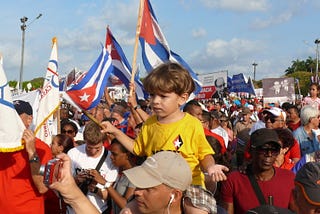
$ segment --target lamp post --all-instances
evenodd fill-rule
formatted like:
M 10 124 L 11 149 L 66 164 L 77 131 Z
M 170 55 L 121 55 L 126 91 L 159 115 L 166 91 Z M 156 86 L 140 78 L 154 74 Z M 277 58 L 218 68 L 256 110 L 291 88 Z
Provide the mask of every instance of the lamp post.
M 318 78 L 318 71 L 319 57 L 319 47 L 320 39 L 316 39 L 315 41 L 316 47 L 316 78 Z
M 40 18 L 43 15 L 41 14 L 40 14 L 28 25 L 26 23 L 28 20 L 28 18 L 24 16 L 20 20 L 22 24 L 21 23 L 22 37 L 21 56 L 21 62 L 20 66 L 19 81 L 19 89 L 21 93 L 22 91 L 22 87 L 23 75 L 23 71 L 24 55 L 24 51 L 25 37 L 25 33 L 27 26 L 28 26 L 32 24 L 35 20 Z
M 258 64 L 254 62 L 252 65 L 253 66 L 253 70 L 254 76 L 253 80 L 256 80 L 256 67 Z

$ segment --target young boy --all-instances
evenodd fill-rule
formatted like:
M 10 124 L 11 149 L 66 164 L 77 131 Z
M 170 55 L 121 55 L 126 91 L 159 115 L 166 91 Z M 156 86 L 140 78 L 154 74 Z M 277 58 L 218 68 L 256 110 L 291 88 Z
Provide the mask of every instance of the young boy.
M 187 113 L 181 111 L 181 106 L 185 104 L 188 99 L 190 94 L 194 91 L 195 87 L 193 80 L 187 70 L 175 63 L 170 62 L 161 65 L 153 70 L 143 81 L 145 90 L 150 94 L 150 103 L 154 115 L 147 119 L 142 128 L 139 136 L 134 140 L 125 135 L 119 130 L 108 122 L 101 123 L 105 127 L 103 131 L 112 134 L 131 152 L 139 156 L 150 156 L 158 152 L 163 150 L 179 152 L 187 161 L 192 171 L 192 185 L 197 186 L 194 188 L 204 187 L 204 175 L 201 171 L 201 169 L 212 177 L 212 181 L 218 181 L 225 180 L 227 176 L 222 172 L 229 170 L 224 166 L 220 165 L 216 165 L 212 155 L 214 152 L 205 137 L 201 122 L 196 118 Z

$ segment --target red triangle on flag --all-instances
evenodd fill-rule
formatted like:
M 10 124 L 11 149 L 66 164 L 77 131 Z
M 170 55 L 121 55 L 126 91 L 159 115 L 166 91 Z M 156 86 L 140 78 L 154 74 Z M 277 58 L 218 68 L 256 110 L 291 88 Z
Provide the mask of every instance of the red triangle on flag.
M 144 7 L 143 11 L 141 24 L 140 31 L 140 37 L 144 38 L 148 44 L 154 45 L 156 44 L 156 40 L 154 34 L 153 27 L 153 23 L 150 10 L 149 7 L 148 1 L 146 0 L 144 2 Z
M 96 83 L 91 86 L 92 87 L 84 88 L 83 88 L 79 90 L 73 90 L 65 92 L 70 96 L 70 97 L 80 108 L 84 109 L 88 109 L 95 97 L 96 91 L 96 87 L 97 87 Z

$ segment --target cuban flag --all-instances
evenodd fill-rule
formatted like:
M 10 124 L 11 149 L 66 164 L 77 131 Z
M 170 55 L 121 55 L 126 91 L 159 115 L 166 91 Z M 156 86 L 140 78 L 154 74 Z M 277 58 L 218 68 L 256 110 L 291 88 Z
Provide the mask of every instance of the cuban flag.
M 23 147 L 21 138 L 25 127 L 21 119 L 17 113 L 12 102 L 11 92 L 9 86 L 3 67 L 2 61 L 2 56 L 0 56 L 0 113 L 1 117 L 0 130 L 0 152 L 12 152 L 21 150 L 25 147 Z
M 111 55 L 113 68 L 114 68 L 113 73 L 116 77 L 118 77 L 128 90 L 130 90 L 129 85 L 129 84 L 131 80 L 132 72 L 131 74 L 132 69 L 121 47 L 112 34 L 110 29 L 107 26 L 107 31 L 106 42 L 105 46 L 110 55 Z M 136 75 L 134 79 L 135 79 L 135 89 L 137 98 L 142 99 L 147 99 L 148 97 L 148 93 L 144 90 L 143 85 L 139 79 L 139 75 Z
M 143 63 L 147 72 L 149 72 L 154 68 L 161 64 L 169 61 L 178 63 L 188 70 L 194 81 L 196 86 L 194 93 L 194 95 L 198 94 L 201 90 L 202 83 L 198 79 L 197 75 L 183 59 L 177 54 L 172 51 L 169 46 L 161 30 L 149 0 L 144 0 L 143 12 L 142 17 L 141 23 L 140 34 L 139 38 L 142 49 L 142 55 Z
M 105 47 L 102 47 L 102 51 L 98 58 L 86 74 L 77 84 L 73 85 L 69 90 L 65 91 L 75 104 L 79 107 L 84 110 L 89 110 L 93 108 L 99 104 L 100 100 L 104 93 L 104 88 L 106 87 L 107 81 L 109 77 L 113 70 L 112 59 Z

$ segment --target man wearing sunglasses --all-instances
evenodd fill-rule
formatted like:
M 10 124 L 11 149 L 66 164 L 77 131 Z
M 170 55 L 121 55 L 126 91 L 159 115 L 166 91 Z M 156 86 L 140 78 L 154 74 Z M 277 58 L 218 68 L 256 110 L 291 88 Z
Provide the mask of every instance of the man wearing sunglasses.
M 242 214 L 249 210 L 262 205 L 259 201 L 254 189 L 250 181 L 249 176 L 251 175 L 257 183 L 259 188 L 261 191 L 266 204 L 271 200 L 273 205 L 278 207 L 294 209 L 293 202 L 292 190 L 294 187 L 294 174 L 290 171 L 274 167 L 273 165 L 279 152 L 281 147 L 277 133 L 272 129 L 263 128 L 257 130 L 251 134 L 250 139 L 251 145 L 250 143 L 251 164 L 248 165 L 246 174 L 235 171 L 229 174 L 227 180 L 222 183 L 221 196 L 223 204 L 222 205 L 230 214 L 237 213 Z

